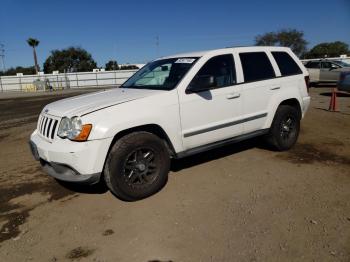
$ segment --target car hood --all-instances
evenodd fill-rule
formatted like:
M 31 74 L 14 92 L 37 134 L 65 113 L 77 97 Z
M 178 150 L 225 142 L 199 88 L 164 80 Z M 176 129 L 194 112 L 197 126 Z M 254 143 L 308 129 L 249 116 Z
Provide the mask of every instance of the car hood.
M 65 116 L 69 117 L 76 116 L 80 116 L 105 108 L 113 106 L 130 101 L 143 98 L 158 93 L 165 91 L 153 90 L 140 89 L 118 88 L 107 90 L 102 91 L 73 97 L 60 100 L 47 105 L 42 111 L 46 113 L 55 116 L 61 117 Z

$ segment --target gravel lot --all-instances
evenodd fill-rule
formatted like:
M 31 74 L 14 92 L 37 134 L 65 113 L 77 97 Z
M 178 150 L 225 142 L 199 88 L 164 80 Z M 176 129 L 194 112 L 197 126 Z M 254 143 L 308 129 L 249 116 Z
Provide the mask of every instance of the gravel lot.
M 161 192 L 147 199 L 132 203 L 122 202 L 109 193 L 103 185 L 87 187 L 59 183 L 42 172 L 39 164 L 32 159 L 27 143 L 30 133 L 34 130 L 39 113 L 44 105 L 60 98 L 78 94 L 74 91 L 59 95 L 5 96 L 0 98 L 0 261 L 163 261 L 350 261 L 350 95 L 344 94 L 339 97 L 340 113 L 327 112 L 330 87 L 311 88 L 312 105 L 302 124 L 302 128 L 298 144 L 290 151 L 281 153 L 267 150 L 258 139 L 248 141 L 173 162 L 168 184 Z

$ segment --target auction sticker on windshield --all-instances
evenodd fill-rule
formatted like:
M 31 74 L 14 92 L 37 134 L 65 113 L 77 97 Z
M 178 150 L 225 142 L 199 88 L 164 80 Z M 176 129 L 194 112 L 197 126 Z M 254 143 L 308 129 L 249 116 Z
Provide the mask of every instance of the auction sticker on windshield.
M 196 59 L 188 58 L 180 58 L 182 59 L 178 59 L 175 63 L 186 63 L 190 64 L 194 62 L 195 60 Z

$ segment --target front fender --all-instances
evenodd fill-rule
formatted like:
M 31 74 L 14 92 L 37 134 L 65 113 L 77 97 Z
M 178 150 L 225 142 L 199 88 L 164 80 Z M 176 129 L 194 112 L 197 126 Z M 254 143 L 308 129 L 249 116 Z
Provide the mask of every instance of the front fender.
M 167 97 L 158 97 L 148 98 L 132 101 L 111 107 L 88 114 L 82 117 L 83 123 L 92 123 L 93 128 L 89 137 L 89 140 L 94 140 L 114 137 L 117 134 L 125 130 L 145 125 L 149 125 L 151 124 L 160 126 L 166 133 L 176 152 L 178 152 L 182 150 L 181 126 L 179 114 L 179 106 L 177 102 L 177 95 L 171 98 Z M 170 91 L 167 96 L 171 96 Z

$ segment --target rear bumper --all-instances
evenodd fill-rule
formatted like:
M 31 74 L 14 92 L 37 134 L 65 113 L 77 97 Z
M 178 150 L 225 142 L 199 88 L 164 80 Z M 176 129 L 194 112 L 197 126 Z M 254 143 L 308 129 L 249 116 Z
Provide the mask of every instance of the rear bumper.
M 311 100 L 310 96 L 306 96 L 308 97 L 304 97 L 302 98 L 303 102 L 302 115 L 302 116 L 303 118 L 308 109 L 310 105 Z

